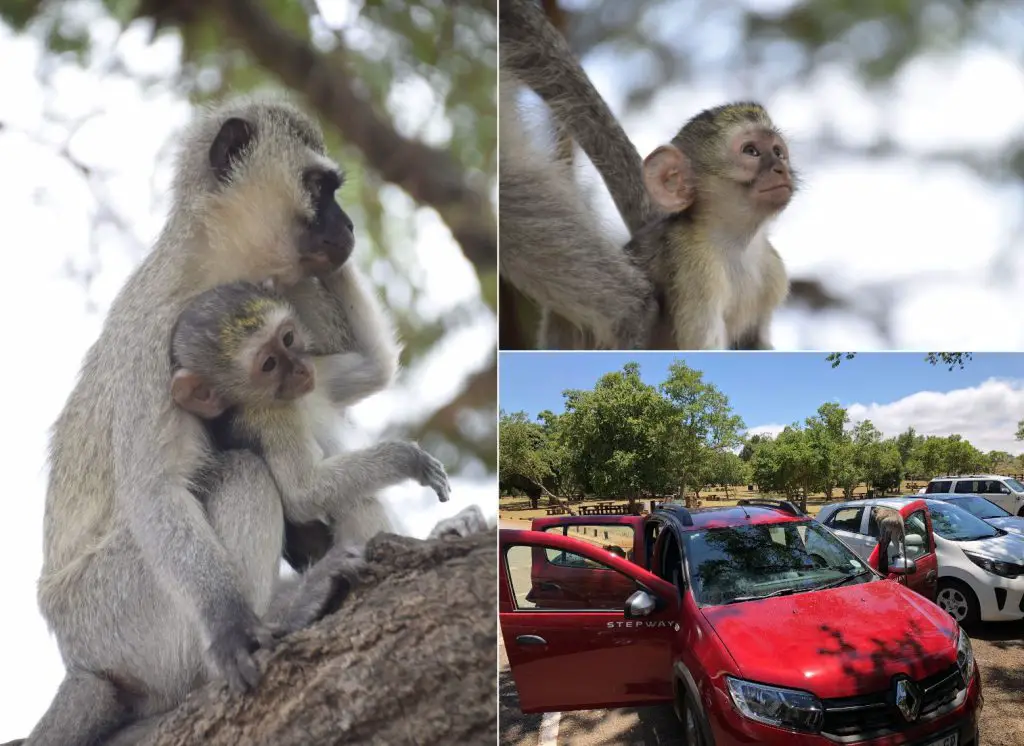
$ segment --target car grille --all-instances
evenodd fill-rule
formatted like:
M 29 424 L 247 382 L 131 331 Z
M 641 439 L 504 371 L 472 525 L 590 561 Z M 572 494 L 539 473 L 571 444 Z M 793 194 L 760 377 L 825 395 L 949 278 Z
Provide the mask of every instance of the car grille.
M 924 692 L 919 717 L 911 723 L 906 722 L 895 704 L 895 693 L 892 687 L 884 691 L 867 695 L 823 700 L 824 713 L 823 734 L 842 740 L 893 733 L 909 728 L 926 719 L 933 713 L 954 700 L 964 684 L 958 668 L 955 666 L 916 682 Z

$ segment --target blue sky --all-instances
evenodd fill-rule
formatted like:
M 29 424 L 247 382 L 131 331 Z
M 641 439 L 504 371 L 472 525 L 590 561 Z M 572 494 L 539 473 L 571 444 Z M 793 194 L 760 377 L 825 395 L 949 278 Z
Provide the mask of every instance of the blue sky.
M 993 425 L 996 419 L 1016 421 L 1024 416 L 1024 354 L 976 354 L 963 370 L 928 365 L 922 353 L 863 353 L 833 369 L 820 353 L 688 353 L 502 353 L 500 357 L 500 407 L 508 412 L 524 410 L 532 416 L 545 409 L 562 412 L 564 388 L 590 388 L 603 373 L 620 369 L 629 360 L 640 362 L 642 379 L 654 385 L 664 381 L 669 364 L 678 358 L 705 373 L 705 378 L 722 390 L 749 427 L 790 424 L 811 415 L 822 402 L 833 400 L 852 408 L 851 415 L 865 415 L 884 430 L 912 425 L 922 431 L 950 429 L 971 438 L 965 424 L 975 418 Z M 983 441 L 985 436 L 979 432 L 973 439 Z M 944 406 L 952 411 L 941 417 Z M 1006 430 L 1005 423 L 992 430 Z M 919 392 L 934 392 L 930 397 Z

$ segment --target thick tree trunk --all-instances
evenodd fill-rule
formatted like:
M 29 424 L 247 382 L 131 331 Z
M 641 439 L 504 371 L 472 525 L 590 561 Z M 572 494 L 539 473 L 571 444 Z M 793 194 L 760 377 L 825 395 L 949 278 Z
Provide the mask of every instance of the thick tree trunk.
M 247 696 L 231 696 L 222 685 L 208 685 L 159 722 L 154 733 L 139 746 L 334 746 L 344 744 L 485 744 L 497 742 L 496 664 L 497 655 L 496 596 L 496 535 L 490 531 L 475 536 L 426 542 L 389 534 L 378 535 L 368 544 L 369 579 L 346 599 L 338 612 L 283 640 L 272 653 L 260 653 L 263 677 L 256 691 Z

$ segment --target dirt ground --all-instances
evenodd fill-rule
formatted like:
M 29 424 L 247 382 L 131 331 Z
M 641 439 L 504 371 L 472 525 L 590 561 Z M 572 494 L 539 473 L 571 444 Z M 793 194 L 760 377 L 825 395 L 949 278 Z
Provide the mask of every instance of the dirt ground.
M 1024 622 L 983 624 L 967 630 L 972 640 L 973 648 L 982 678 L 984 702 L 981 719 L 982 738 L 980 746 L 1024 746 Z

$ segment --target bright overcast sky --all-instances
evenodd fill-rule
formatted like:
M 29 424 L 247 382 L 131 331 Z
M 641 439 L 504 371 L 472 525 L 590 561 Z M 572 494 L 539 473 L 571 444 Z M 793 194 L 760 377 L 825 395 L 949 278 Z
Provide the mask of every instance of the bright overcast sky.
M 15 339 L 31 333 L 27 354 L 15 354 L 20 363 L 3 371 L 3 390 L 8 392 L 3 467 L 7 499 L 0 562 L 4 568 L 4 643 L 0 649 L 0 742 L 26 736 L 50 702 L 64 671 L 55 644 L 37 610 L 34 585 L 40 571 L 47 432 L 73 386 L 83 355 L 98 333 L 107 307 L 145 248 L 158 233 L 167 206 L 163 198 L 170 177 L 166 167 L 152 173 L 154 163 L 175 129 L 186 122 L 190 108 L 158 86 L 143 94 L 136 84 L 65 66 L 55 75 L 53 87 L 44 89 L 33 74 L 41 54 L 37 43 L 0 25 L 0 55 L 5 73 L 0 77 L 0 161 L 0 202 L 3 206 L 0 239 L 13 265 L 0 306 Z M 448 400 L 466 375 L 483 365 L 493 353 L 496 338 L 493 316 L 483 318 L 439 347 L 422 367 L 404 373 L 398 390 L 374 397 L 352 410 L 351 444 L 368 445 L 388 423 L 415 419 Z M 416 245 L 397 247 L 419 265 L 413 275 L 427 288 L 417 307 L 429 319 L 479 294 L 474 272 L 434 213 L 421 209 L 417 215 Z M 383 496 L 404 532 L 423 537 L 438 520 L 474 502 L 495 517 L 495 475 L 478 472 L 452 478 L 452 500 L 442 506 L 430 490 L 411 483 L 387 490 Z M 78 160 L 111 173 L 109 197 L 139 243 L 110 228 L 100 235 L 97 258 L 90 255 L 89 228 L 95 205 L 85 184 L 55 150 L 36 140 L 61 144 L 63 132 L 43 124 L 44 105 L 69 117 L 99 112 L 72 140 L 71 151 Z M 144 29 L 136 28 L 124 35 L 118 45 L 132 70 L 155 75 L 170 70 L 178 54 L 175 40 L 168 38 L 153 47 L 146 46 Z M 98 271 L 88 298 L 81 283 L 66 278 L 65 266 L 91 267 L 95 258 Z M 411 201 L 395 189 L 385 189 L 381 195 L 387 209 L 407 210 Z M 110 22 L 92 22 L 89 30 L 100 40 L 112 40 L 118 29 Z

